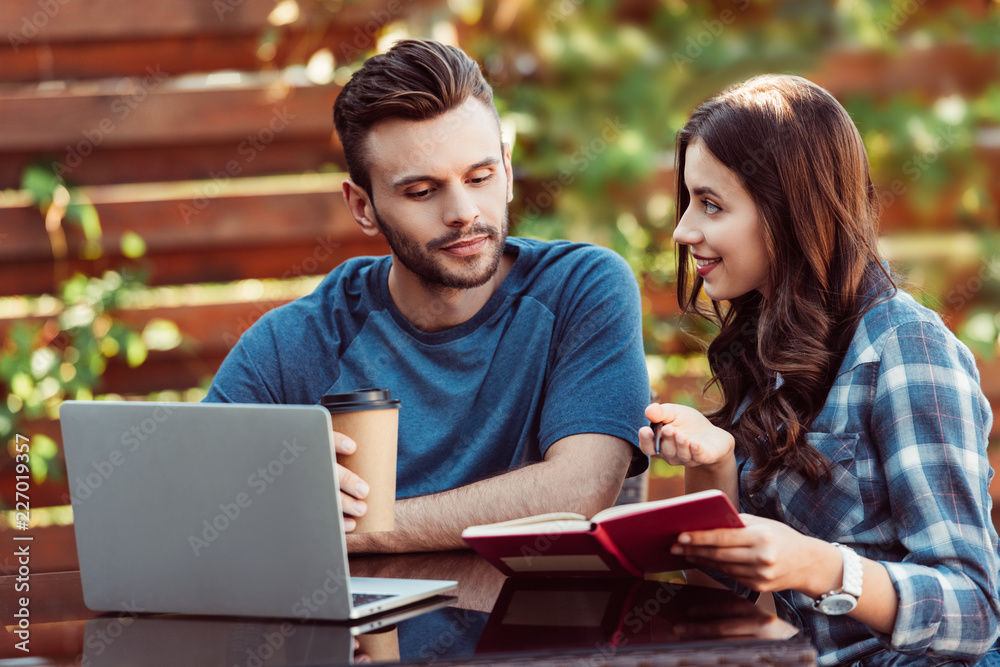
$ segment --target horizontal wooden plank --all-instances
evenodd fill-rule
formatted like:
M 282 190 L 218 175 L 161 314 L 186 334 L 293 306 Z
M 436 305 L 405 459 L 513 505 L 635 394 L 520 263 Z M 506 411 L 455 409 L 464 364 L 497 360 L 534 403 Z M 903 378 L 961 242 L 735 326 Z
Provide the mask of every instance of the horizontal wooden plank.
M 258 55 L 264 33 L 270 29 L 266 16 L 276 1 L 246 3 L 241 0 L 184 0 L 185 7 L 152 26 L 146 21 L 129 21 L 123 26 L 105 15 L 114 8 L 108 3 L 72 3 L 82 14 L 76 22 L 53 26 L 50 20 L 33 38 L 25 39 L 34 15 L 25 13 L 24 4 L 37 11 L 37 0 L 11 0 L 0 7 L 0 26 L 14 48 L 0 50 L 0 82 L 50 81 L 144 75 L 146 66 L 154 64 L 171 75 L 224 70 L 248 71 L 277 68 L 302 63 L 318 49 L 329 48 L 340 65 L 348 64 L 372 48 L 384 25 L 436 4 L 435 0 L 369 0 L 343 4 L 337 12 L 324 12 L 319 2 L 300 3 L 300 19 L 272 34 L 273 51 L 263 58 Z M 122 0 L 127 12 L 141 11 L 141 5 Z M 240 17 L 224 8 L 240 1 Z M 204 13 L 209 6 L 220 8 L 223 20 L 214 12 Z M 15 25 L 3 24 L 14 19 Z
M 134 232 L 143 237 L 150 255 L 187 249 L 208 249 L 221 247 L 295 243 L 312 240 L 361 240 L 364 235 L 347 209 L 340 192 L 343 174 L 312 174 L 257 178 L 229 178 L 224 171 L 218 180 L 199 182 L 152 183 L 82 188 L 79 193 L 93 203 L 99 216 L 102 233 L 101 245 L 105 253 L 117 254 L 124 234 Z M 5 219 L 4 236 L 0 241 L 0 260 L 41 260 L 54 258 L 42 215 L 36 207 L 0 203 Z M 69 257 L 79 257 L 86 242 L 81 227 L 70 220 L 63 220 Z
M 265 61 L 261 59 L 261 37 L 259 33 L 227 35 L 187 36 L 139 39 L 133 38 L 108 42 L 62 42 L 48 43 L 35 40 L 20 47 L 16 54 L 11 50 L 0 50 L 0 82 L 19 83 L 43 81 L 82 80 L 145 76 L 150 65 L 172 76 L 228 70 L 245 71 L 280 69 L 304 63 L 317 50 L 325 48 L 333 53 L 338 66 L 346 65 L 374 45 L 373 32 L 348 24 L 327 25 L 318 34 L 314 25 L 307 30 L 293 27 L 283 32 Z
M 101 147 L 93 152 L 65 177 L 73 185 L 104 185 L 121 183 L 188 180 L 210 180 L 225 169 L 226 164 L 236 157 L 241 177 L 310 172 L 330 167 L 340 171 L 345 168 L 339 143 L 325 130 L 314 137 L 285 138 L 279 134 L 266 150 L 259 151 L 250 162 L 235 149 L 233 143 L 176 145 L 128 148 Z M 70 152 L 65 149 L 53 151 L 43 158 L 36 150 L 0 154 L 0 189 L 19 189 L 24 169 L 39 159 L 49 165 L 63 161 Z
M 963 44 L 946 44 L 927 48 L 908 48 L 896 53 L 871 50 L 834 50 L 825 55 L 819 68 L 809 74 L 809 78 L 840 98 L 862 92 L 873 95 L 876 99 L 888 99 L 898 94 L 918 93 L 930 100 L 960 92 L 964 95 L 977 95 L 997 80 L 1000 70 L 1000 63 L 993 52 L 981 52 L 972 46 Z
M 292 300 L 291 298 L 240 301 L 122 309 L 115 312 L 115 316 L 134 329 L 140 332 L 150 321 L 164 319 L 175 322 L 184 340 L 183 345 L 186 352 L 194 352 L 200 356 L 208 353 L 225 355 L 242 334 L 268 311 Z M 20 318 L 0 318 L 0 339 L 5 338 L 14 322 L 39 323 L 48 319 L 40 315 Z M 196 383 L 179 387 L 188 388 L 198 385 Z
M 191 250 L 148 256 L 141 261 L 126 261 L 111 256 L 98 260 L 70 260 L 58 271 L 50 261 L 0 261 L 0 296 L 54 294 L 58 283 L 77 272 L 89 275 L 100 275 L 103 271 L 128 266 L 143 268 L 148 274 L 148 284 L 154 286 L 209 282 L 226 282 L 254 278 L 295 277 L 301 275 L 322 275 L 343 261 L 355 256 L 387 254 L 388 249 L 380 237 L 373 239 L 366 237 L 360 241 L 342 241 L 330 246 L 329 252 L 322 243 L 316 242 L 253 247 Z
M 199 356 L 177 352 L 157 352 L 151 354 L 140 368 L 132 368 L 120 360 L 115 360 L 109 363 L 99 385 L 99 391 L 143 396 L 153 392 L 167 390 L 183 390 L 200 385 L 214 376 L 226 356 L 221 353 L 206 353 Z
M 175 80 L 151 65 L 144 77 L 71 85 L 42 93 L 21 87 L 0 90 L 0 152 L 55 152 L 63 175 L 68 177 L 99 147 L 116 147 L 230 143 L 234 161 L 251 161 L 280 135 L 284 139 L 333 135 L 332 106 L 340 87 L 288 83 L 277 73 L 259 74 L 233 73 L 230 79 L 210 81 L 201 76 L 195 81 Z
M 203 305 L 193 305 L 127 310 L 120 311 L 117 316 L 129 326 L 141 331 L 153 319 L 166 319 L 175 323 L 185 340 L 180 348 L 172 351 L 154 351 L 152 360 L 167 363 L 174 359 L 180 360 L 196 358 L 199 366 L 194 369 L 198 382 L 174 382 L 161 388 L 182 390 L 198 385 L 200 380 L 215 373 L 220 362 L 232 348 L 245 331 L 271 310 L 287 303 L 292 299 L 273 299 Z M 139 391 L 116 387 L 115 392 L 126 394 L 143 394 L 157 389 Z
M 110 40 L 128 37 L 181 35 L 201 32 L 224 33 L 256 31 L 267 25 L 267 16 L 275 3 L 271 0 L 223 0 L 219 4 L 194 0 L 184 0 L 168 3 L 154 3 L 148 6 L 128 0 L 89 0 L 85 2 L 74 2 L 67 0 L 6 0 L 0 7 L 0 28 L 6 36 L 9 31 L 29 41 L 98 40 Z
M 288 85 L 277 72 L 232 74 L 243 82 L 230 86 L 214 86 L 175 79 L 158 65 L 145 65 L 141 76 L 99 83 L 68 84 L 66 88 L 40 92 L 33 87 L 8 87 L 0 92 L 0 152 L 25 151 L 55 151 L 62 154 L 59 161 L 72 170 L 99 147 L 233 141 L 235 149 L 245 141 L 269 144 L 277 133 L 290 137 L 332 134 L 331 110 L 338 86 Z M 858 91 L 883 91 L 890 81 L 896 92 L 916 89 L 935 95 L 957 90 L 967 94 L 980 90 L 1000 76 L 1000 66 L 995 58 L 955 47 L 913 52 L 921 67 L 912 68 L 909 61 L 891 60 L 883 53 L 866 52 L 839 54 L 815 74 L 816 78 L 841 97 Z
M 277 4 L 276 0 L 175 0 L 169 3 L 137 3 L 132 0 L 89 0 L 82 2 L 67 0 L 5 0 L 0 6 L 0 30 L 5 36 L 10 32 L 18 36 L 15 45 L 20 46 L 25 42 L 87 41 L 225 34 L 258 34 L 272 26 L 267 19 Z M 327 11 L 321 3 L 298 1 L 298 15 L 290 25 L 307 26 L 332 22 L 354 26 L 374 22 L 380 27 L 400 18 L 415 6 L 429 4 L 407 0 L 363 0 L 359 2 L 343 2 L 336 11 Z
M 12 50 L 0 50 L 0 82 L 17 83 L 40 81 L 97 79 L 112 77 L 144 76 L 150 64 L 173 76 L 195 72 L 209 72 L 223 70 L 257 70 L 264 65 L 257 56 L 260 37 L 256 34 L 239 34 L 196 37 L 169 37 L 143 40 L 134 38 L 109 42 L 48 42 L 34 40 L 20 46 L 16 53 Z M 275 54 L 275 64 L 285 63 L 288 58 L 288 47 L 282 44 L 281 59 Z
M 158 391 L 171 390 L 182 391 L 210 382 L 225 358 L 227 350 L 218 351 L 210 350 L 197 354 L 175 350 L 163 352 L 152 352 L 140 369 L 130 367 L 122 360 L 112 360 L 108 365 L 99 385 L 100 392 L 111 392 L 124 395 L 145 396 Z
M 214 376 L 225 357 L 246 330 L 272 309 L 287 303 L 289 298 L 240 302 L 118 310 L 115 316 L 139 332 L 153 319 L 166 319 L 176 323 L 184 341 L 176 349 L 163 351 L 151 350 L 142 366 L 134 369 L 118 357 L 110 359 L 95 392 L 142 396 L 153 392 L 167 390 L 186 390 L 200 385 Z M 37 321 L 42 318 L 9 319 L 0 317 L 0 340 L 4 339 L 15 321 Z M 58 434 L 50 424 L 40 432 L 55 438 Z

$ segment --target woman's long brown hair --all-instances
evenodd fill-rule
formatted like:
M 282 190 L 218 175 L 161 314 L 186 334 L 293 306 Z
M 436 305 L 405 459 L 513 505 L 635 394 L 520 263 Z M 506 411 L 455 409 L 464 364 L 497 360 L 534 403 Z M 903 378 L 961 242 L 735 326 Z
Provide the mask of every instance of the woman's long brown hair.
M 822 454 L 806 442 L 805 434 L 823 406 L 860 319 L 876 298 L 896 288 L 880 260 L 877 243 L 879 204 L 861 137 L 846 111 L 826 90 L 800 77 L 767 74 L 727 89 L 698 108 L 677 137 L 677 221 L 691 202 L 684 176 L 686 147 L 696 138 L 724 165 L 737 174 L 757 206 L 769 259 L 768 298 L 755 291 L 725 303 L 713 302 L 710 310 L 700 298 L 703 279 L 694 272 L 688 246 L 678 246 L 678 299 L 685 312 L 712 319 L 721 329 L 707 350 L 712 376 L 708 386 L 719 385 L 724 403 L 709 419 L 734 435 L 737 445 L 751 457 L 756 467 L 752 480 L 756 489 L 786 465 L 815 484 L 829 471 Z

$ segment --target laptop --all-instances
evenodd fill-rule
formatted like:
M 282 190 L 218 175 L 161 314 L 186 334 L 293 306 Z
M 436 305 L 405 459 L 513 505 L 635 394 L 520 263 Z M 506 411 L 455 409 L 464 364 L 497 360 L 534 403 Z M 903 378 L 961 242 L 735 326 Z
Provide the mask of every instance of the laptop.
M 137 613 L 175 613 L 295 618 L 303 621 L 357 619 L 456 590 L 456 581 L 350 577 L 329 413 L 322 407 L 310 406 L 99 401 L 66 401 L 59 409 L 85 604 L 92 610 Z

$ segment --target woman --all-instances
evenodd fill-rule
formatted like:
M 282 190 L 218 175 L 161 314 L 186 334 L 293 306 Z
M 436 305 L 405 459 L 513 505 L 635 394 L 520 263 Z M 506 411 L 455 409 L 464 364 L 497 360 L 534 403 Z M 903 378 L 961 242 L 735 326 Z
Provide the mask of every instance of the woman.
M 877 250 L 878 201 L 861 138 L 845 110 L 824 89 L 795 76 L 762 76 L 729 89 L 698 108 L 678 136 L 678 297 L 685 311 L 714 320 L 721 329 L 707 350 L 715 384 L 722 390 L 722 407 L 707 416 L 679 405 L 650 405 L 645 413 L 658 432 L 661 457 L 684 467 L 686 492 L 721 488 L 741 510 L 745 528 L 683 533 L 674 551 L 755 591 L 773 591 L 777 611 L 809 632 L 824 664 L 976 664 L 998 638 L 998 538 L 990 519 L 986 449 L 992 418 L 971 352 L 948 331 L 939 317 L 896 288 Z M 652 428 L 642 428 L 639 435 L 644 452 L 653 454 L 657 438 Z M 698 300 L 701 290 L 711 299 L 711 310 Z M 996 658 L 995 647 L 980 664 Z

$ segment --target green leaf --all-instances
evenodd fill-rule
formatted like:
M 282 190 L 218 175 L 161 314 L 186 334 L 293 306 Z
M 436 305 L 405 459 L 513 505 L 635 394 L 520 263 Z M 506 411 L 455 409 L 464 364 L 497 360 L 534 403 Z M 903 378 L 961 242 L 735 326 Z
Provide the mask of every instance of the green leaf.
M 27 373 L 19 372 L 14 375 L 10 383 L 10 388 L 12 392 L 23 400 L 28 400 L 35 388 L 35 384 Z
M 44 435 L 36 435 L 32 438 L 31 452 L 33 456 L 39 456 L 44 458 L 50 460 L 56 457 L 58 452 L 58 445 L 54 440 Z
M 34 203 L 40 207 L 44 207 L 51 203 L 54 191 L 61 181 L 50 169 L 36 163 L 27 167 L 22 175 L 21 187 L 29 193 Z
M 40 456 L 31 456 L 29 460 L 29 468 L 34 482 L 40 484 L 45 482 L 48 476 L 49 466 L 49 461 Z M 39 438 L 44 436 L 35 436 Z
M 146 244 L 142 237 L 131 231 L 126 231 L 121 238 L 121 248 L 122 252 L 126 257 L 135 259 L 143 256 L 146 252 Z
M 130 332 L 127 338 L 126 347 L 126 357 L 128 365 L 133 368 L 139 366 L 146 360 L 148 353 L 146 346 L 143 342 L 142 337 L 134 332 Z
M 67 215 L 72 214 L 74 218 L 79 222 L 86 238 L 91 241 L 97 241 L 102 235 L 102 229 L 100 223 L 99 216 L 94 205 L 74 192 L 75 201 L 67 208 Z

